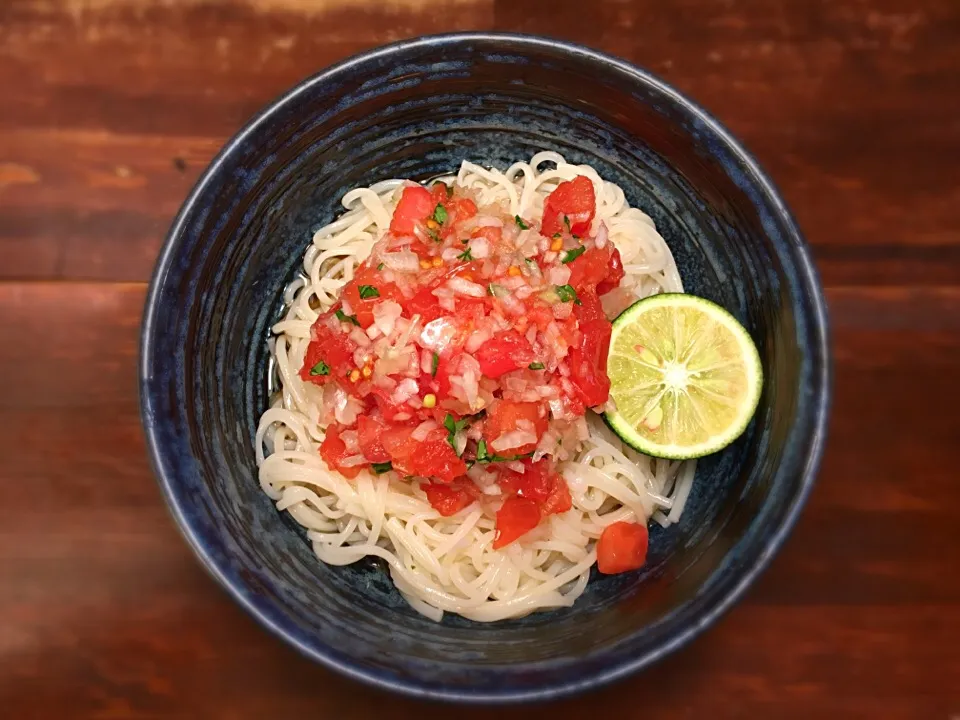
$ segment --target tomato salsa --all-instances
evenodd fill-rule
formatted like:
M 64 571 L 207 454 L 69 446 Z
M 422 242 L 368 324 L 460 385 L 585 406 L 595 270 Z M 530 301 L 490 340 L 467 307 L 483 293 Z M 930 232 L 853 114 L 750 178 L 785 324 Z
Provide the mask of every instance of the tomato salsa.
M 540 218 L 511 215 L 499 205 L 481 206 L 471 191 L 437 181 L 430 188 L 412 184 L 403 187 L 388 229 L 364 262 L 345 281 L 336 304 L 316 319 L 299 377 L 322 389 L 325 436 L 319 451 L 328 467 L 351 479 L 364 470 L 377 474 L 391 472 L 420 487 L 439 515 L 451 516 L 479 501 L 497 515 L 494 548 L 504 547 L 537 527 L 546 517 L 572 509 L 570 490 L 556 466 L 576 452 L 586 435 L 585 412 L 607 404 L 610 386 L 605 366 L 612 331 L 600 298 L 620 285 L 624 272 L 619 253 L 608 239 L 604 223 L 595 223 L 596 199 L 592 180 L 581 176 L 560 184 L 545 198 Z M 635 566 L 646 541 L 620 527 L 607 538 L 608 556 L 604 572 Z

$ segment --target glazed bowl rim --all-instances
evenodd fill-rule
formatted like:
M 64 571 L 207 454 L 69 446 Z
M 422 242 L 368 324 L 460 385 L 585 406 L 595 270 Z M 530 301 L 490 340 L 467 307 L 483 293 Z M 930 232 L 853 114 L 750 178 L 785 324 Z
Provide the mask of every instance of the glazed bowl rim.
M 754 159 L 714 117 L 665 82 L 623 60 L 571 42 L 524 34 L 491 32 L 463 32 L 424 36 L 392 43 L 353 56 L 308 77 L 269 103 L 224 145 L 200 177 L 178 213 L 165 238 L 146 296 L 140 339 L 139 388 L 140 411 L 151 465 L 165 500 L 179 530 L 211 576 L 263 626 L 308 657 L 355 680 L 413 697 L 476 703 L 500 703 L 556 699 L 603 686 L 638 671 L 689 643 L 724 614 L 767 567 L 795 524 L 815 482 L 826 438 L 832 381 L 826 305 L 821 286 L 806 243 L 780 195 Z M 673 629 L 666 641 L 627 661 L 609 665 L 574 681 L 563 679 L 549 685 L 519 690 L 448 690 L 425 686 L 418 680 L 387 677 L 359 662 L 346 662 L 326 652 L 327 648 L 308 634 L 287 630 L 278 620 L 286 614 L 273 603 L 247 594 L 239 577 L 231 577 L 217 565 L 184 508 L 191 503 L 177 486 L 176 471 L 166 460 L 156 426 L 164 421 L 155 414 L 148 387 L 155 363 L 153 337 L 165 279 L 179 251 L 186 225 L 198 210 L 198 201 L 214 177 L 255 131 L 306 92 L 372 62 L 418 50 L 442 51 L 446 47 L 476 43 L 508 45 L 511 52 L 532 53 L 543 50 L 573 56 L 624 76 L 659 93 L 699 121 L 715 137 L 743 164 L 749 182 L 774 209 L 796 270 L 799 296 L 809 300 L 811 344 L 817 350 L 801 360 L 801 366 L 822 358 L 822 366 L 812 368 L 811 383 L 815 391 L 797 415 L 813 418 L 800 486 L 789 502 L 780 525 L 758 542 L 761 547 L 756 562 L 741 569 L 735 583 L 700 593 L 690 601 L 688 616 L 697 620 Z

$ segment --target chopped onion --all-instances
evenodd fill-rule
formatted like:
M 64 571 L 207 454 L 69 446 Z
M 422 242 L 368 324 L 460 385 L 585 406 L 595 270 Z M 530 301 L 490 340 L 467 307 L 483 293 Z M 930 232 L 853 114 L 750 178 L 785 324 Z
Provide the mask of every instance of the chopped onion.
M 406 402 L 411 397 L 418 392 L 419 388 L 418 384 L 415 380 L 408 378 L 404 378 L 398 385 L 392 396 L 392 400 L 398 404 Z
M 411 438 L 419 442 L 421 442 L 425 440 L 431 431 L 439 427 L 438 423 L 432 420 L 427 420 L 418 425 L 411 433 Z
M 480 330 L 472 334 L 467 341 L 464 347 L 466 352 L 473 353 L 477 351 L 485 343 L 491 339 L 492 333 L 487 330 Z
M 600 249 L 604 248 L 608 241 L 608 231 L 604 222 L 601 220 L 594 242 L 596 247 Z
M 483 286 L 473 282 L 466 280 L 462 277 L 454 276 L 447 282 L 447 286 L 456 293 L 471 297 L 482 298 L 485 296 L 486 292 Z
M 349 334 L 350 339 L 362 348 L 369 348 L 371 344 L 371 340 L 365 332 L 358 326 L 353 326 Z
M 386 300 L 377 304 L 373 308 L 374 323 L 385 337 L 389 337 L 393 332 L 397 319 L 402 315 L 402 309 L 400 305 L 394 301 L 390 300 Z
M 419 269 L 419 258 L 416 254 L 409 250 L 402 250 L 398 252 L 385 253 L 380 256 L 383 263 L 387 268 L 403 273 L 416 273 Z
M 501 299 L 505 310 L 510 314 L 519 316 L 524 314 L 526 312 L 523 304 L 517 298 L 512 295 L 508 295 Z
M 505 433 L 491 443 L 492 448 L 497 452 L 501 452 L 531 444 L 537 443 L 537 436 L 532 432 L 520 430 L 517 430 Z
M 553 305 L 552 308 L 553 315 L 555 319 L 562 320 L 567 318 L 573 313 L 573 303 L 569 302 L 561 302 Z
M 478 215 L 475 219 L 475 227 L 497 227 L 502 228 L 504 225 L 503 221 L 492 216 L 482 215 Z
M 550 267 L 546 273 L 546 281 L 548 284 L 560 286 L 568 284 L 571 274 L 571 270 L 569 265 L 561 264 L 562 265 Z
M 346 467 L 352 467 L 364 464 L 368 462 L 364 455 L 352 455 L 337 461 L 338 465 Z
M 489 241 L 482 237 L 476 237 L 470 243 L 470 248 L 472 257 L 477 260 L 480 260 L 488 257 L 490 253 L 490 246 Z

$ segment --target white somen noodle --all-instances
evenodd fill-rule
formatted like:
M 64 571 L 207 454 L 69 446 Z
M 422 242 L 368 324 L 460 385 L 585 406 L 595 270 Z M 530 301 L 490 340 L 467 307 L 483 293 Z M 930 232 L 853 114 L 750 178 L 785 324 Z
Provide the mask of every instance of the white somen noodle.
M 495 519 L 476 502 L 451 517 L 442 517 L 431 505 L 417 483 L 404 481 L 393 473 L 377 476 L 364 469 L 353 481 L 328 468 L 317 452 L 325 434 L 319 423 L 323 403 L 332 401 L 323 388 L 303 381 L 299 375 L 315 319 L 335 303 L 341 289 L 389 227 L 404 181 L 391 180 L 348 192 L 341 201 L 347 212 L 316 233 L 304 257 L 303 274 L 285 290 L 286 313 L 273 328 L 273 368 L 280 386 L 270 408 L 261 417 L 255 441 L 261 489 L 306 529 L 315 553 L 326 564 L 343 565 L 374 556 L 387 562 L 394 584 L 414 609 L 435 620 L 449 611 L 480 622 L 523 616 L 538 609 L 570 606 L 583 591 L 596 558 L 594 545 L 605 527 L 616 521 L 676 523 L 693 482 L 694 464 L 647 458 L 624 445 L 593 412 L 588 412 L 586 436 L 579 451 L 558 466 L 570 488 L 573 506 L 567 513 L 551 515 L 520 541 L 494 551 Z M 476 194 L 477 205 L 499 204 L 508 215 L 540 217 L 545 197 L 561 182 L 583 174 L 594 183 L 598 209 L 590 232 L 619 248 L 626 273 L 620 288 L 604 296 L 604 309 L 611 317 L 638 298 L 657 293 L 684 291 L 671 252 L 648 216 L 627 203 L 620 187 L 604 180 L 589 166 L 568 164 L 557 152 L 542 152 L 501 172 L 464 161 L 453 181 Z M 411 260 L 400 253 L 390 261 L 401 266 Z M 348 402 L 341 397 L 343 414 L 352 412 Z M 454 288 L 467 294 L 472 288 Z

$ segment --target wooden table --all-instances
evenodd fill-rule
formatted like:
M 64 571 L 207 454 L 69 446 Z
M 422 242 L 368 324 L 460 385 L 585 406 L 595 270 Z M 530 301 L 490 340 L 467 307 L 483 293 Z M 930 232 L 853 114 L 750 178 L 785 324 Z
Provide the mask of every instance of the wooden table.
M 818 486 L 790 542 L 748 596 L 705 637 L 645 674 L 601 692 L 546 709 L 563 717 L 960 718 L 960 469 L 960 262 L 960 4 L 955 0 L 591 0 L 506 0 L 4 0 L 0 5 L 0 463 L 0 718 L 446 718 L 487 718 L 490 711 L 441 707 L 383 695 L 322 670 L 261 630 L 208 578 L 177 533 L 148 469 L 137 409 L 135 360 L 145 284 L 171 217 L 214 152 L 255 110 L 301 78 L 351 53 L 398 38 L 454 29 L 510 29 L 569 38 L 609 51 L 653 70 L 712 110 L 752 150 L 778 183 L 811 242 L 829 292 L 837 384 L 830 440 Z M 496 710 L 498 718 L 527 718 L 539 708 Z

